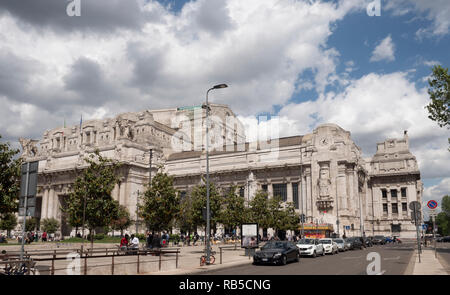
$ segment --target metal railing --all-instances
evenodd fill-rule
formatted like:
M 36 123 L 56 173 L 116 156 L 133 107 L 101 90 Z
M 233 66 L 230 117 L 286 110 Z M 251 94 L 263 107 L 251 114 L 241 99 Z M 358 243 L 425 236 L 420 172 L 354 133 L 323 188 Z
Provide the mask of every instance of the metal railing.
M 122 250 L 117 247 L 115 248 L 104 248 L 84 249 L 78 248 L 54 250 L 36 250 L 26 251 L 25 255 L 28 259 L 22 261 L 16 260 L 21 251 L 12 251 L 2 256 L 8 260 L 0 262 L 7 265 L 13 263 L 29 263 L 26 265 L 32 265 L 34 267 L 37 262 L 42 262 L 51 261 L 50 275 L 54 275 L 56 270 L 63 270 L 67 268 L 60 269 L 56 269 L 54 261 L 67 260 L 67 254 L 77 253 L 80 259 L 84 261 L 83 274 L 87 275 L 89 259 L 104 258 L 111 258 L 111 263 L 105 264 L 98 264 L 91 266 L 91 268 L 109 266 L 111 267 L 111 274 L 114 275 L 116 265 L 123 265 L 136 264 L 136 271 L 139 275 L 141 265 L 145 263 L 153 263 L 158 262 L 158 270 L 161 271 L 163 261 L 168 261 L 174 259 L 163 259 L 175 253 L 175 267 L 178 268 L 180 248 L 170 249 L 171 248 L 160 249 L 135 249 Z M 115 260 L 119 257 L 133 256 L 134 254 L 137 260 L 118 263 Z M 141 256 L 149 256 L 147 255 L 158 256 L 158 261 L 141 261 Z M 30 268 L 29 266 L 28 266 L 28 273 Z

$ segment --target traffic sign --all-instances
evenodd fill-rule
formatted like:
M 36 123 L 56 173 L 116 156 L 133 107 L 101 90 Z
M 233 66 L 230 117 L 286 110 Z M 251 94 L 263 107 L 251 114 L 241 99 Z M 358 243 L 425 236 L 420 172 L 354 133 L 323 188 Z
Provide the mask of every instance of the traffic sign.
M 422 224 L 422 228 L 423 230 L 427 230 L 427 228 L 428 228 L 426 224 Z
M 427 205 L 429 209 L 435 210 L 437 208 L 438 204 L 435 200 L 432 200 L 428 201 Z

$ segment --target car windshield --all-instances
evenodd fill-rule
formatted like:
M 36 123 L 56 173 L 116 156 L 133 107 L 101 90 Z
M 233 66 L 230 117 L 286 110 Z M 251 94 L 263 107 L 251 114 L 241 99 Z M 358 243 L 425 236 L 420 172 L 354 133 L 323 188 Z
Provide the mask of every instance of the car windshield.
M 383 239 L 385 237 L 381 236 L 376 236 L 373 238 L 379 239 Z
M 283 249 L 287 247 L 287 244 L 282 242 L 271 242 L 266 244 L 260 249 L 264 250 L 271 249 Z
M 301 244 L 314 244 L 314 240 L 312 239 L 301 239 L 296 243 Z
M 335 239 L 334 241 L 337 243 L 343 243 L 345 242 L 341 239 Z
M 331 244 L 331 241 L 329 240 L 320 240 L 320 243 L 325 244 Z

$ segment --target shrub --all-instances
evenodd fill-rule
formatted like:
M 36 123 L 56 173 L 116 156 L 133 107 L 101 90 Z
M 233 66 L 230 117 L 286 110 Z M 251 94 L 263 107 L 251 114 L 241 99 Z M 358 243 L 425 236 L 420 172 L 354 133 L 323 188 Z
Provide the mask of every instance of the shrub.
M 106 238 L 106 235 L 102 233 L 94 235 L 94 240 L 102 240 Z

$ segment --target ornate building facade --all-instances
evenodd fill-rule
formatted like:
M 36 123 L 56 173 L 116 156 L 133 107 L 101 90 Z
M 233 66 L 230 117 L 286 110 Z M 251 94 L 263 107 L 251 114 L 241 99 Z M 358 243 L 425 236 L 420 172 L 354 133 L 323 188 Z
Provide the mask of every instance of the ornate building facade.
M 423 188 L 416 159 L 410 152 L 407 133 L 402 139 L 389 139 L 377 145 L 377 152 L 372 158 L 364 159 L 361 150 L 352 140 L 349 132 L 334 124 L 323 124 L 314 129 L 312 133 L 260 142 L 245 142 L 245 134 L 243 126 L 228 106 L 213 104 L 211 110 L 212 143 L 215 149 L 210 152 L 210 171 L 212 181 L 222 187 L 237 186 L 247 204 L 259 189 L 267 191 L 270 197 L 277 195 L 287 202 L 293 202 L 297 212 L 306 216 L 306 223 L 327 225 L 330 231 L 346 236 L 375 235 L 379 234 L 411 237 L 415 236 L 415 228 L 410 219 L 408 207 L 411 201 L 421 201 Z M 139 194 L 156 170 L 158 165 L 163 164 L 167 173 L 174 177 L 176 187 L 182 194 L 188 194 L 192 188 L 200 183 L 206 172 L 206 155 L 203 148 L 205 141 L 205 110 L 200 107 L 148 111 L 122 114 L 113 119 L 95 120 L 84 122 L 77 126 L 46 131 L 40 140 L 21 140 L 23 151 L 22 157 L 27 161 L 39 161 L 37 208 L 37 217 L 41 219 L 51 217 L 61 220 L 61 236 L 73 235 L 74 231 L 65 221 L 61 210 L 76 178 L 85 166 L 83 159 L 97 148 L 105 156 L 121 162 L 120 181 L 113 191 L 113 197 L 128 208 L 133 220 L 138 220 L 136 213 Z M 261 234 L 271 234 L 271 230 L 261 229 Z

